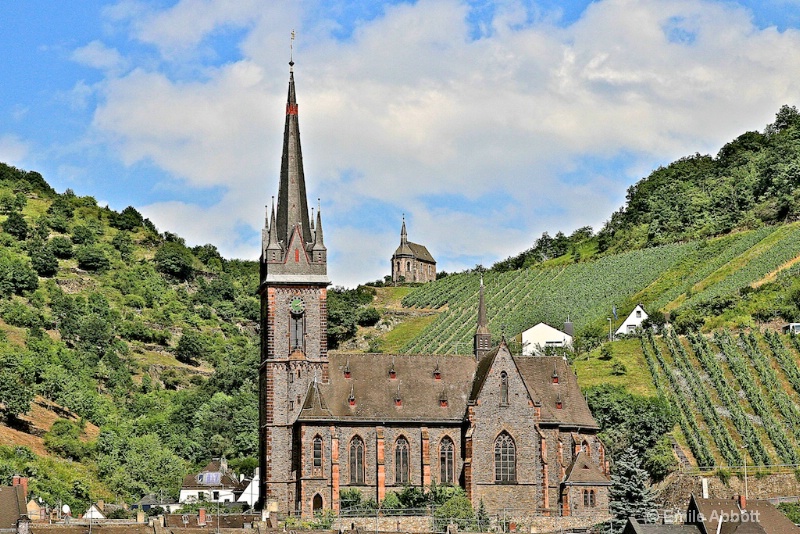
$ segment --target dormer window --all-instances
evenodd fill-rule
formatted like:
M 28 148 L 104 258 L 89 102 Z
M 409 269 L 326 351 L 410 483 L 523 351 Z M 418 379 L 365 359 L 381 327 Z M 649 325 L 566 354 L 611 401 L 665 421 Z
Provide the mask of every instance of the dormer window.
M 392 379 L 396 379 L 397 375 L 397 374 L 395 369 L 393 365 L 392 367 L 389 371 L 389 378 Z
M 343 371 L 344 378 L 348 378 L 347 379 L 351 378 L 351 371 L 348 363 L 344 368 Z
M 559 376 L 556 370 L 554 369 L 552 376 L 552 383 L 554 384 L 558 384 L 559 382 Z
M 558 395 L 556 399 L 556 408 L 558 409 L 562 409 L 563 407 L 563 402 L 560 395 Z
M 440 406 L 443 407 L 447 407 L 448 405 L 448 400 L 445 389 L 443 390 L 439 398 Z
M 400 393 L 400 389 L 398 385 L 397 391 L 395 395 L 394 402 L 395 400 L 395 406 L 398 407 L 402 406 L 402 399 Z
M 349 396 L 348 399 L 348 403 L 351 407 L 355 406 L 356 402 L 355 401 L 354 390 L 351 386 L 351 391 Z
M 439 370 L 435 370 L 433 374 L 435 380 L 441 380 L 441 373 Z

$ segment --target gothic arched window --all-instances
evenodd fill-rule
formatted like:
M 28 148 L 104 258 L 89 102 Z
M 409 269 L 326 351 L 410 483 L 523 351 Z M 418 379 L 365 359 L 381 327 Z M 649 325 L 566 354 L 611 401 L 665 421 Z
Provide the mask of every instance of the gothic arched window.
M 450 484 L 454 483 L 454 445 L 452 440 L 448 437 L 444 437 L 441 441 L 439 450 L 440 468 L 440 482 Z
M 583 492 L 584 507 L 596 507 L 596 495 L 594 490 L 585 489 Z
M 501 396 L 501 404 L 505 405 L 508 404 L 508 398 L 509 400 L 508 391 L 508 375 L 504 370 L 501 374 L 500 392 Z
M 496 439 L 494 448 L 495 458 L 495 483 L 512 483 L 516 482 L 516 453 L 515 444 L 511 436 L 506 432 L 502 432 Z
M 395 446 L 395 484 L 408 484 L 410 477 L 409 450 L 409 446 L 408 442 L 403 436 L 397 439 Z
M 302 313 L 290 313 L 290 349 L 292 352 L 297 351 L 304 351 L 304 339 L 305 315 Z
M 318 469 L 322 467 L 323 453 L 323 447 L 322 438 L 318 435 L 316 435 L 313 440 L 313 467 Z
M 358 436 L 354 436 L 350 442 L 349 459 L 350 484 L 364 484 L 364 441 Z

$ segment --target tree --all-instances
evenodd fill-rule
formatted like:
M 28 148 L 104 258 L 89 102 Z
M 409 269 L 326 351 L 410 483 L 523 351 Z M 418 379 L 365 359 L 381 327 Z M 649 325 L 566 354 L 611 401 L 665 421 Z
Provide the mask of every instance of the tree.
M 13 210 L 8 216 L 6 220 L 3 224 L 3 230 L 7 233 L 22 241 L 26 239 L 29 231 L 28 225 L 21 213 Z
M 31 252 L 31 263 L 33 268 L 39 276 L 46 277 L 50 277 L 54 275 L 58 272 L 58 260 L 50 247 L 46 245 L 42 245 Z
M 110 263 L 103 250 L 95 246 L 84 246 L 77 249 L 76 257 L 80 268 L 89 271 L 101 271 L 109 268 Z
M 111 242 L 112 246 L 119 251 L 121 258 L 126 261 L 131 258 L 134 249 L 132 240 L 129 233 L 125 231 L 119 231 L 113 238 Z
M 612 469 L 612 484 L 610 492 L 610 511 L 614 518 L 614 532 L 621 532 L 630 516 L 640 521 L 649 518 L 655 509 L 654 491 L 649 484 L 649 474 L 641 467 L 642 461 L 638 453 L 633 447 L 628 447 L 616 460 Z
M 120 214 L 113 213 L 110 222 L 112 227 L 122 230 L 133 230 L 142 226 L 143 220 L 144 220 L 142 216 L 136 209 L 131 206 L 127 206 Z
M 156 267 L 161 272 L 179 279 L 184 280 L 190 279 L 193 275 L 193 268 L 192 266 L 194 258 L 190 250 L 185 247 L 182 243 L 175 241 L 167 241 L 156 251 L 155 258 Z
M 184 363 L 192 365 L 196 365 L 198 360 L 203 358 L 206 354 L 205 342 L 200 334 L 192 330 L 185 330 L 178 342 L 175 352 L 176 359 Z
M 92 244 L 96 241 L 96 237 L 93 231 L 88 227 L 84 225 L 76 225 L 72 231 L 72 240 L 75 244 L 82 245 L 87 245 Z
M 66 259 L 72 258 L 74 253 L 71 240 L 65 236 L 55 236 L 47 243 L 50 249 L 57 258 Z
M 459 530 L 473 530 L 473 526 L 475 515 L 470 500 L 464 495 L 459 494 L 454 496 L 434 511 L 434 519 L 437 532 L 445 531 L 447 527 L 450 523 L 454 523 L 458 526 Z

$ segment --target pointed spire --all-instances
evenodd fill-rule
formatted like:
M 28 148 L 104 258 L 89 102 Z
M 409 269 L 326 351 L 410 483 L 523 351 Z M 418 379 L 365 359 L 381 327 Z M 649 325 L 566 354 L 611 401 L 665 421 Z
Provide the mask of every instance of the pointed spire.
M 484 293 L 484 288 L 483 277 L 481 273 L 480 282 L 478 311 L 477 329 L 476 332 L 478 334 L 485 334 L 489 333 L 488 326 L 485 302 Z
M 299 130 L 298 113 L 293 68 L 290 72 L 288 94 L 287 98 L 283 148 L 277 209 L 277 231 L 278 239 L 287 243 L 295 225 L 300 224 L 302 237 L 306 243 L 312 243 L 311 227 L 309 219 Z
M 326 250 L 323 240 L 323 232 L 321 218 L 321 202 L 319 198 L 318 200 L 317 219 L 315 229 L 315 238 L 313 250 Z
M 405 222 L 404 213 L 402 217 L 401 238 L 401 245 L 403 245 L 407 244 L 407 235 Z
M 278 237 L 276 225 L 275 204 L 274 196 L 272 199 L 272 205 L 270 221 L 269 225 L 268 238 L 266 250 L 272 251 L 276 251 L 280 250 L 280 246 L 278 242 Z M 266 261 L 273 261 L 279 258 L 270 256 Z

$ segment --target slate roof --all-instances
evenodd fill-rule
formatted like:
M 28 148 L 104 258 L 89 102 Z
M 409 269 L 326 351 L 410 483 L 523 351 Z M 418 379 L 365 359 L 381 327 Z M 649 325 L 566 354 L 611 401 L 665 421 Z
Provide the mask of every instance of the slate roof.
M 27 509 L 25 499 L 24 491 L 21 485 L 15 486 L 0 486 L 0 529 L 12 529 L 16 530 L 18 521 L 22 516 L 27 517 Z
M 393 257 L 396 256 L 412 256 L 421 261 L 432 263 L 436 263 L 434 259 L 426 247 L 422 245 L 407 241 L 401 244 L 396 250 Z
M 667 525 L 659 525 L 639 524 L 634 518 L 630 518 L 628 523 L 623 531 L 623 534 L 702 534 L 700 528 L 694 525 L 683 525 L 679 524 Z
M 598 485 L 610 486 L 611 482 L 607 476 L 593 463 L 585 452 L 581 451 L 576 456 L 572 463 L 565 472 L 564 483 L 567 485 L 589 485 L 600 486 Z
M 209 490 L 218 489 L 221 487 L 237 491 L 243 489 L 242 484 L 234 477 L 230 471 L 222 472 L 220 461 L 215 459 L 210 462 L 200 472 L 193 474 L 187 474 L 184 478 L 181 490 Z M 220 480 L 218 483 L 202 483 L 198 482 L 197 477 L 201 473 L 221 473 Z
M 460 422 L 464 419 L 468 397 L 467 391 L 474 378 L 476 363 L 472 355 L 449 355 L 363 354 L 329 353 L 329 383 L 311 384 L 298 420 L 303 421 L 329 420 L 368 421 L 405 421 Z M 437 380 L 433 375 L 438 366 L 441 378 Z M 352 391 L 356 405 L 351 406 L 349 400 Z M 396 378 L 390 378 L 389 373 L 394 368 Z M 401 406 L 396 406 L 396 399 L 399 395 Z M 346 367 L 350 373 L 350 378 L 345 377 Z M 442 406 L 442 400 L 446 400 L 446 406 Z
M 599 429 L 579 388 L 576 377 L 563 358 L 555 356 L 551 357 L 543 356 L 524 356 L 513 358 L 529 392 L 532 400 L 541 402 L 541 422 L 559 423 L 564 425 L 585 428 Z M 558 373 L 559 384 L 552 384 L 552 378 L 554 369 Z M 562 404 L 562 409 L 557 409 L 556 404 L 560 397 Z
M 763 500 L 747 500 L 745 508 L 750 518 L 757 513 L 757 520 L 742 520 L 742 513 L 736 500 L 728 499 L 705 499 L 692 496 L 690 503 L 691 510 L 693 501 L 698 511 L 704 518 L 703 524 L 706 531 L 716 533 L 720 522 L 720 518 L 738 518 L 738 521 L 723 521 L 719 534 L 783 534 L 800 533 L 800 528 L 796 526 L 770 503 Z

